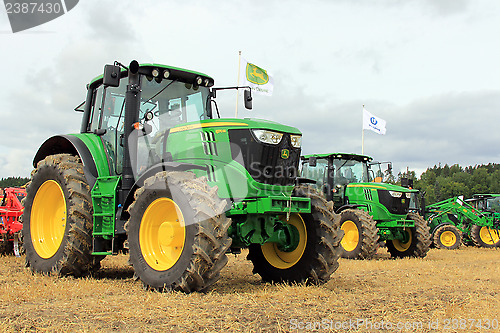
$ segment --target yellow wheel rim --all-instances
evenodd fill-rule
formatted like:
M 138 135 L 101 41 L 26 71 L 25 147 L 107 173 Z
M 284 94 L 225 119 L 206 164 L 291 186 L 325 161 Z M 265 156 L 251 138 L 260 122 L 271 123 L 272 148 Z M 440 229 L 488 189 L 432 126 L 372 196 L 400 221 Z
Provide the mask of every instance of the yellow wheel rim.
M 278 247 L 276 243 L 266 243 L 261 246 L 262 252 L 264 256 L 268 263 L 275 267 L 279 269 L 287 269 L 295 265 L 301 258 L 305 250 L 307 243 L 307 232 L 306 228 L 305 223 L 302 218 L 299 214 L 292 214 L 288 222 L 290 224 L 297 228 L 300 237 L 298 246 L 292 251 L 288 252 L 281 251 Z
M 142 218 L 139 233 L 139 240 L 142 255 L 149 266 L 158 271 L 164 271 L 169 269 L 174 266 L 179 259 L 183 250 L 186 238 L 185 225 L 183 215 L 179 207 L 175 202 L 168 198 L 159 198 L 152 202 L 146 210 Z
M 350 220 L 346 220 L 342 225 L 341 228 L 344 232 L 344 236 L 342 239 L 341 244 L 344 250 L 348 252 L 350 252 L 354 250 L 358 245 L 359 241 L 359 231 L 355 223 Z
M 457 238 L 455 234 L 451 231 L 448 230 L 441 233 L 439 240 L 440 239 L 441 244 L 442 244 L 447 247 L 451 247 L 455 245 L 457 241 Z
M 404 252 L 410 248 L 412 241 L 412 235 L 410 231 L 406 230 L 404 231 L 408 234 L 408 238 L 409 237 L 407 242 L 403 242 L 399 240 L 395 239 L 396 240 L 392 240 L 393 244 L 397 251 Z
M 55 255 L 62 243 L 66 227 L 67 209 L 64 194 L 61 187 L 56 181 L 48 180 L 43 183 L 38 190 L 33 201 L 30 218 L 30 232 L 33 245 L 36 252 L 42 259 L 48 259 Z
M 480 230 L 479 235 L 481 239 L 484 243 L 489 245 L 493 245 L 499 242 L 500 238 L 499 239 L 498 231 L 485 226 L 483 226 Z

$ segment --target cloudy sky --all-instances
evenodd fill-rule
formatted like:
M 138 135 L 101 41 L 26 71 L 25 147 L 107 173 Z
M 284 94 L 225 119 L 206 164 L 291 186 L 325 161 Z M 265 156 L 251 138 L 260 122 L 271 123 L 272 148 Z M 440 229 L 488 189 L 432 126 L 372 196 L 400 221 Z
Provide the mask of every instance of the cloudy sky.
M 239 116 L 270 119 L 300 128 L 303 133 L 303 153 L 361 152 L 362 122 L 362 107 L 388 122 L 386 136 L 365 130 L 364 152 L 378 160 L 393 161 L 396 171 L 408 168 L 420 172 L 439 163 L 471 165 L 500 161 L 500 2 L 495 0 L 356 0 L 331 0 L 289 1 L 263 0 L 120 1 L 84 0 L 66 14 L 50 22 L 23 32 L 12 34 L 5 9 L 0 8 L 0 34 L 2 77 L 0 96 L 1 139 L 0 144 L 0 177 L 29 175 L 33 158 L 39 145 L 51 135 L 79 132 L 81 114 L 72 111 L 85 97 L 85 84 L 102 73 L 103 65 L 117 60 L 126 64 L 135 58 L 140 62 L 158 62 L 203 72 L 214 77 L 217 86 L 232 86 L 237 82 L 238 50 L 249 61 L 268 70 L 273 76 L 275 84 L 273 97 L 254 95 L 254 111 L 245 111 L 241 106 Z M 219 93 L 219 106 L 223 117 L 234 117 L 236 95 Z

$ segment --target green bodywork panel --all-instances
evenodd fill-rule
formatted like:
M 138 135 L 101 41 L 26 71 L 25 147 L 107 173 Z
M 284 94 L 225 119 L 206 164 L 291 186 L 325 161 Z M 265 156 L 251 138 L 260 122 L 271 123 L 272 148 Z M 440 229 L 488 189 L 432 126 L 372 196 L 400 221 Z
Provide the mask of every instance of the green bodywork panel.
M 168 138 L 167 151 L 171 153 L 175 162 L 195 164 L 214 171 L 209 175 L 204 170 L 193 170 L 197 176 L 207 176 L 210 186 L 218 186 L 218 195 L 222 198 L 234 198 L 265 197 L 277 193 L 289 196 L 294 186 L 278 186 L 259 183 L 252 179 L 245 166 L 232 158 L 231 147 L 228 131 L 242 129 L 263 129 L 298 135 L 302 134 L 296 128 L 265 120 L 255 119 L 244 119 L 220 118 L 185 124 L 172 128 Z M 176 142 L 170 145 L 169 142 Z
M 89 133 L 81 133 L 79 134 L 70 134 L 76 137 L 83 141 L 89 150 L 92 156 L 96 166 L 98 173 L 98 177 L 106 177 L 110 176 L 110 170 L 104 147 L 101 138 L 95 134 Z

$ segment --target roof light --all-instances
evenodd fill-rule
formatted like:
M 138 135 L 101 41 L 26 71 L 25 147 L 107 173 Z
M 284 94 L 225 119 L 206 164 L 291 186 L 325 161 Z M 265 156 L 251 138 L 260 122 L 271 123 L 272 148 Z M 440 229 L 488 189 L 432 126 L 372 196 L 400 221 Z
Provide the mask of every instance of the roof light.
M 159 76 L 160 73 L 158 69 L 157 70 L 156 68 L 152 70 L 152 74 L 154 78 L 155 76 L 155 78 Z
M 166 79 L 168 79 L 170 75 L 170 74 L 169 70 L 166 69 L 163 73 L 163 77 Z
M 205 88 L 206 87 L 208 87 L 210 83 L 209 79 L 206 78 L 204 81 Z
M 198 75 L 195 79 L 195 83 L 198 85 L 201 85 L 203 81 L 201 77 L 199 76 Z

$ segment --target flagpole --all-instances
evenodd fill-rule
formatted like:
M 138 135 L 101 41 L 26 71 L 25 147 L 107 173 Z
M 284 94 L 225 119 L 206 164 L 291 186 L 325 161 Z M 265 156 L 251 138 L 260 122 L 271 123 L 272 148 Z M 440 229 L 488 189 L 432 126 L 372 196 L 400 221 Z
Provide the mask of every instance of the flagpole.
M 240 75 L 241 59 L 241 51 L 239 51 L 238 69 L 238 76 L 237 83 L 237 87 L 239 86 L 240 79 Z M 235 114 L 235 118 L 239 117 L 238 116 L 238 99 L 239 92 L 238 88 L 236 90 L 236 103 Z
M 363 121 L 363 117 L 362 118 L 362 149 L 361 154 L 364 155 L 364 130 Z M 363 105 L 363 111 L 364 109 L 364 103 Z M 363 113 L 362 115 L 363 116 Z

